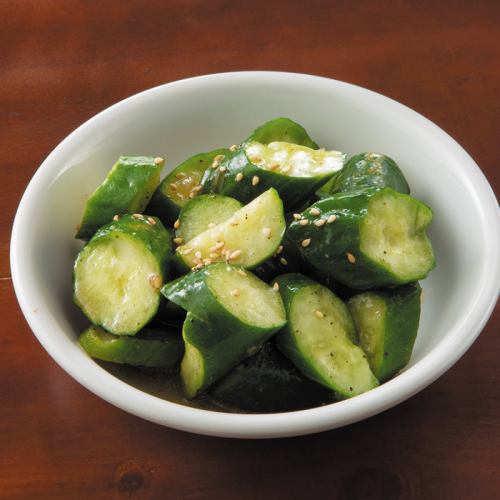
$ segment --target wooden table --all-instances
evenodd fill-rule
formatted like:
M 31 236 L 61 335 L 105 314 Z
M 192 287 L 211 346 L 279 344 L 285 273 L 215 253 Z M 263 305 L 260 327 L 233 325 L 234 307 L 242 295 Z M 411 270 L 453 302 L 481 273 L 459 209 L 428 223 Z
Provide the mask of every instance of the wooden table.
M 32 335 L 18 307 L 11 282 L 8 255 L 11 224 L 19 200 L 34 171 L 56 144 L 83 121 L 120 99 L 159 84 L 199 74 L 248 69 L 272 69 L 318 74 L 365 86 L 408 105 L 440 125 L 470 152 L 498 193 L 500 188 L 498 135 L 500 70 L 500 4 L 496 1 L 415 1 L 379 1 L 361 2 L 308 0 L 233 2 L 220 0 L 100 1 L 0 0 L 0 129 L 2 189 L 0 217 L 0 315 L 2 319 L 0 359 L 0 498 L 176 498 L 252 499 L 256 498 L 423 499 L 500 498 L 500 317 L 498 308 L 475 344 L 451 370 L 423 392 L 395 408 L 356 425 L 308 437 L 262 441 L 243 441 L 202 437 L 160 427 L 120 411 L 85 390 L 53 362 Z

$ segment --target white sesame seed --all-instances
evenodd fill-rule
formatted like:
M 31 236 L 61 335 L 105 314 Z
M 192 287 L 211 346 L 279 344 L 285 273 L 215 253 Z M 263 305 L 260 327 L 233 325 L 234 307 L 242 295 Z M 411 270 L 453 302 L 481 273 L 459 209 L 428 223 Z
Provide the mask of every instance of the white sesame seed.
M 253 176 L 252 181 L 252 186 L 256 186 L 260 181 L 260 178 L 257 176 Z
M 218 166 L 219 168 L 220 162 L 216 161 L 213 161 L 213 163 L 211 165 L 212 168 L 216 169 Z
M 227 168 L 225 166 L 221 166 L 219 169 L 220 172 L 222 173 L 226 172 Z
M 279 291 L 279 283 L 277 282 L 276 281 L 273 285 L 273 290 L 275 291 Z
M 241 276 L 244 277 L 248 276 L 247 275 L 247 273 L 241 269 L 238 269 L 237 273 Z
M 200 269 L 204 266 L 203 265 L 202 263 L 199 263 L 197 264 L 191 269 L 195 271 Z
M 319 219 L 315 221 L 314 220 L 314 224 L 318 227 L 320 227 L 324 225 L 325 223 L 326 225 L 326 220 L 324 219 Z
M 281 257 L 280 259 L 280 263 L 285 266 L 288 265 L 288 261 L 285 258 Z
M 228 260 L 232 260 L 237 258 L 241 256 L 242 252 L 240 249 L 236 249 L 238 250 L 233 251 L 230 255 Z
M 224 154 L 223 154 L 219 154 L 214 157 L 214 161 L 222 162 L 220 161 L 224 160 L 225 156 Z
M 238 289 L 234 289 L 230 291 L 230 294 L 233 296 L 237 296 L 235 297 L 239 296 L 239 292 L 240 293 Z
M 180 221 L 178 218 L 174 223 L 173 225 L 174 229 L 179 229 L 180 225 Z
M 154 163 L 157 165 L 163 162 L 164 161 L 163 158 L 159 157 L 157 157 L 154 159 Z
M 293 217 L 295 220 L 299 220 L 302 219 L 302 215 L 298 213 L 294 213 L 293 216 Z
M 113 221 L 119 221 L 120 219 L 120 215 L 116 214 L 118 215 L 114 215 L 113 217 Z
M 314 312 L 315 315 L 320 319 L 324 318 L 325 315 L 319 310 L 317 309 L 315 309 Z
M 332 223 L 336 221 L 337 217 L 335 214 L 330 215 L 327 219 L 327 223 Z
M 198 192 L 202 189 L 202 186 L 201 185 L 197 185 L 193 187 L 191 191 Z
M 220 254 L 215 252 L 211 252 L 209 255 L 209 258 L 214 259 L 216 259 L 220 257 Z
M 174 243 L 176 243 L 178 245 L 182 244 L 183 240 L 181 237 L 177 237 L 173 239 Z
M 299 225 L 304 226 L 308 225 L 309 223 L 308 219 L 300 219 L 302 220 L 298 221 Z
M 301 243 L 302 247 L 304 247 L 304 248 L 309 246 L 311 242 L 311 238 L 306 238 L 308 239 L 304 239 Z
M 156 289 L 158 289 L 161 287 L 162 281 L 161 276 L 153 274 L 149 276 L 149 282 L 152 287 Z
M 155 225 L 156 224 L 156 220 L 154 218 L 150 217 L 148 217 L 147 220 L 151 225 Z
M 321 215 L 319 214 L 321 213 L 319 209 L 315 207 L 313 207 L 312 209 L 311 207 L 310 213 L 315 216 Z
M 201 259 L 202 257 L 202 253 L 200 251 L 196 251 L 195 253 L 195 257 L 198 259 Z
M 136 219 L 140 219 L 143 220 L 144 218 L 143 214 L 135 213 L 131 216 Z
M 284 247 L 282 246 L 284 245 L 279 245 L 276 251 L 276 255 L 280 255 L 278 254 L 282 253 Z
M 213 261 L 209 258 L 204 258 L 203 260 L 203 264 L 206 265 L 210 265 L 212 262 Z
M 239 147 L 235 144 L 231 145 L 228 149 L 233 152 L 237 150 L 238 148 Z
M 346 253 L 346 256 L 349 262 L 351 263 L 355 263 L 356 259 L 354 255 L 350 253 Z
M 177 189 L 177 184 L 175 183 L 170 183 L 169 185 L 172 190 L 176 191 Z
M 185 197 L 182 193 L 178 192 L 177 193 L 178 198 L 182 200 L 186 198 Z
M 189 247 L 182 249 L 182 254 L 185 255 L 187 255 L 193 251 L 193 248 Z
M 195 191 L 191 191 L 189 194 L 189 198 L 192 199 L 196 196 L 196 192 Z
M 185 178 L 186 176 L 187 175 L 183 172 L 179 172 L 175 174 L 175 177 L 180 180 L 181 179 Z
M 224 258 L 226 261 L 229 260 L 232 252 L 230 249 L 226 249 L 224 252 Z
M 249 157 L 250 161 L 255 164 L 261 164 L 263 161 L 263 159 L 257 156 L 251 156 L 253 157 Z
M 271 236 L 271 229 L 268 227 L 264 227 L 262 230 L 263 235 L 267 238 L 269 239 Z
M 237 174 L 235 178 L 236 182 L 240 182 L 243 178 L 243 174 L 240 172 L 238 173 Z
M 210 248 L 210 251 L 216 251 L 224 247 L 225 243 L 222 241 L 218 241 L 214 246 Z

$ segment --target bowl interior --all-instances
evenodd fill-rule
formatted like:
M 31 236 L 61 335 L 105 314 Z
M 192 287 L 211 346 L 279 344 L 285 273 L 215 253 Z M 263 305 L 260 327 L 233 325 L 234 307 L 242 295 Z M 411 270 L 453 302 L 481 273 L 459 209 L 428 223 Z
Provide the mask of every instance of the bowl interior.
M 80 370 L 97 370 L 92 381 L 82 382 L 93 390 L 100 384 L 106 385 L 113 378 L 84 356 L 76 344 L 76 337 L 86 325 L 86 320 L 72 303 L 72 264 L 81 244 L 73 238 L 86 198 L 104 178 L 119 154 L 164 156 L 168 161 L 164 173 L 192 154 L 240 142 L 259 124 L 274 117 L 287 116 L 301 123 L 321 146 L 343 151 L 350 155 L 365 151 L 378 151 L 393 157 L 404 171 L 414 196 L 431 206 L 435 214 L 429 233 L 436 253 L 437 267 L 423 283 L 423 308 L 419 333 L 407 373 L 423 362 L 441 345 L 453 345 L 460 336 L 460 342 L 449 359 L 454 362 L 478 333 L 462 331 L 482 296 L 488 276 L 487 262 L 494 260 L 494 245 L 488 244 L 487 211 L 483 199 L 491 195 L 481 173 L 463 150 L 439 129 L 417 114 L 382 96 L 344 83 L 301 75 L 266 73 L 236 73 L 187 80 L 150 90 L 116 105 L 95 117 L 74 132 L 55 150 L 38 171 L 21 204 L 13 237 L 13 272 L 20 303 L 35 333 L 58 362 L 71 373 Z M 413 385 L 404 389 L 390 402 L 379 395 L 388 407 L 419 389 Z M 358 420 L 369 413 L 366 408 L 347 419 Z M 404 374 L 378 389 L 388 391 Z M 170 421 L 137 412 L 141 416 L 173 425 Z M 435 378 L 448 367 L 433 367 Z M 330 427 L 343 424 L 330 415 Z M 341 404 L 352 405 L 358 397 Z

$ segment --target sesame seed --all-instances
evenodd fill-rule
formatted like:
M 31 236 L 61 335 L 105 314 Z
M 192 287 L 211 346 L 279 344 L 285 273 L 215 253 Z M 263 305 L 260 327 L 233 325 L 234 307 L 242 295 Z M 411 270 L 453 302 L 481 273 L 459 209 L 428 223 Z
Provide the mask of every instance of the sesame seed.
M 280 263 L 285 266 L 288 265 L 288 261 L 285 258 L 281 257 L 280 259 Z
M 176 191 L 177 189 L 177 184 L 175 183 L 170 183 L 169 185 L 172 190 Z
M 193 248 L 189 247 L 185 248 L 184 248 L 182 252 L 183 255 L 187 255 L 193 251 Z
M 237 150 L 238 148 L 239 147 L 235 144 L 231 145 L 228 149 L 233 152 Z
M 161 276 L 153 274 L 149 276 L 149 282 L 152 287 L 156 289 L 158 289 L 161 287 L 162 281 Z
M 230 294 L 233 296 L 239 296 L 239 291 L 238 289 L 234 289 L 230 291 Z
M 201 259 L 202 257 L 202 253 L 200 251 L 196 251 L 195 253 L 195 257 L 198 259 Z
M 260 178 L 257 176 L 253 176 L 252 181 L 252 186 L 256 186 L 260 181 Z
M 236 182 L 240 182 L 243 178 L 243 175 L 240 171 L 236 176 L 235 178 Z
M 208 225 L 208 228 L 211 229 L 217 226 L 216 225 L 214 222 L 210 222 Z
M 191 191 L 198 192 L 202 189 L 202 186 L 201 185 L 197 185 L 193 187 Z
M 189 194 L 189 198 L 192 199 L 196 196 L 196 192 L 195 191 L 191 191 Z
M 319 219 L 315 221 L 314 220 L 314 224 L 318 227 L 320 227 L 324 225 L 325 223 L 326 225 L 326 220 L 324 219 Z
M 351 263 L 355 263 L 356 259 L 354 255 L 350 253 L 346 253 L 346 256 L 349 262 Z
M 178 198 L 182 200 L 185 199 L 185 196 L 181 193 L 178 192 L 177 194 Z
M 176 243 L 178 245 L 182 244 L 183 240 L 181 237 L 177 237 L 173 239 L 174 243 Z
M 280 255 L 278 254 L 282 253 L 284 247 L 282 246 L 284 245 L 279 245 L 276 251 L 276 255 Z
M 154 160 L 154 164 L 158 165 L 159 164 L 163 162 L 164 161 L 163 158 L 159 157 L 156 157 Z
M 308 219 L 303 219 L 299 221 L 298 220 L 299 225 L 304 226 L 308 225 L 309 223 Z
M 216 161 L 213 161 L 213 163 L 211 165 L 212 168 L 216 169 L 218 166 L 219 168 L 220 162 Z
M 143 215 L 138 213 L 134 213 L 132 216 L 133 218 L 143 220 L 144 218 L 144 216 Z
M 214 157 L 214 161 L 222 162 L 220 161 L 224 160 L 225 156 L 224 154 L 223 154 L 219 154 Z
M 241 256 L 242 252 L 242 251 L 238 249 L 234 251 L 230 254 L 230 255 L 228 260 L 232 260 L 237 258 Z
M 116 214 L 118 215 L 114 215 L 113 217 L 113 221 L 117 221 L 120 220 L 120 215 Z
M 204 258 L 203 260 L 203 264 L 206 265 L 210 265 L 212 262 L 213 261 L 209 258 Z
M 263 163 L 263 159 L 257 156 L 253 156 L 249 158 L 251 162 L 255 164 L 259 164 Z
M 201 263 L 199 263 L 195 265 L 192 269 L 194 271 L 201 269 L 203 266 L 203 264 Z
M 303 218 L 301 214 L 297 213 L 294 213 L 293 216 L 294 219 L 297 220 L 301 220 Z
M 211 252 L 209 255 L 209 258 L 214 259 L 216 259 L 220 257 L 220 254 L 215 252 Z
M 179 172 L 175 174 L 175 177 L 180 180 L 180 179 L 184 179 L 186 176 L 187 175 L 183 172 Z
M 222 173 L 226 172 L 227 168 L 225 166 L 221 166 L 219 169 L 220 172 Z
M 311 214 L 315 216 L 321 215 L 319 214 L 321 213 L 319 209 L 315 207 L 313 207 L 310 211 Z
M 327 219 L 327 223 L 332 223 L 336 221 L 337 217 L 335 214 L 330 215 Z
M 225 243 L 221 241 L 218 241 L 214 246 L 209 249 L 211 251 L 215 251 L 219 250 L 223 247 Z
M 275 291 L 279 291 L 279 283 L 277 282 L 276 281 L 273 285 L 273 290 Z
M 325 315 L 319 310 L 317 309 L 315 309 L 314 312 L 315 315 L 320 319 L 324 318 Z
M 148 217 L 147 220 L 151 225 L 155 225 L 156 224 L 156 220 L 154 218 L 150 217 Z
M 247 273 L 241 269 L 238 269 L 237 272 L 240 276 L 245 277 L 247 276 Z
M 263 235 L 267 238 L 269 239 L 271 235 L 271 229 L 268 227 L 264 227 L 262 230 Z
M 180 225 L 180 221 L 178 218 L 174 223 L 173 225 L 174 229 L 179 229 Z
M 304 239 L 301 243 L 302 247 L 304 247 L 304 248 L 309 246 L 311 242 L 311 238 L 306 238 L 308 239 Z
M 232 253 L 230 249 L 226 249 L 224 252 L 224 258 L 226 261 L 230 259 L 231 253 Z

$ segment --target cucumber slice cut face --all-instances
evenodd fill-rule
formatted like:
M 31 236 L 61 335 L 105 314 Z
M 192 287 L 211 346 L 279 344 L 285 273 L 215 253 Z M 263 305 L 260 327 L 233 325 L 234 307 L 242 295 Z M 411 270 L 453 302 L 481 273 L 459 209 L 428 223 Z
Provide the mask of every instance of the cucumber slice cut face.
M 91 322 L 117 335 L 134 335 L 156 314 L 160 300 L 160 289 L 165 280 L 168 262 L 171 252 L 171 242 L 169 234 L 158 219 L 126 215 L 100 229 L 78 255 L 74 268 L 74 300 Z
M 353 397 L 377 386 L 378 381 L 370 369 L 366 356 L 360 347 L 352 343 L 356 336 L 354 324 L 346 305 L 328 289 L 299 274 L 281 275 L 277 280 L 288 314 L 288 324 L 276 337 L 279 348 L 306 376 L 331 389 L 341 398 Z
M 191 199 L 200 194 L 201 189 L 200 184 L 204 172 L 213 165 L 221 162 L 229 151 L 226 149 L 217 149 L 212 151 L 195 155 L 189 158 L 179 165 L 164 178 L 154 193 L 154 194 L 147 211 L 159 217 L 165 225 L 171 225 L 178 216 L 182 207 Z
M 348 287 L 355 289 L 364 289 L 390 285 L 401 285 L 425 278 L 435 265 L 433 250 L 425 231 L 432 219 L 432 210 L 416 199 L 388 188 L 380 189 L 372 188 L 367 190 L 336 194 L 318 201 L 301 214 L 301 220 L 293 221 L 287 232 L 287 236 L 301 251 L 306 261 L 313 267 L 315 272 L 328 276 Z
M 243 268 L 222 263 L 217 263 L 186 275 L 165 285 L 162 290 L 163 295 L 168 299 L 184 308 L 200 319 L 226 330 L 245 331 L 250 335 L 262 332 L 271 334 L 279 330 L 286 322 L 285 310 L 280 295 L 267 284 L 248 271 L 244 271 Z
M 359 294 L 351 298 L 348 304 L 360 336 L 360 345 L 365 352 L 373 372 L 382 382 L 392 377 L 409 362 L 418 330 L 420 311 L 420 298 L 421 290 L 419 285 L 416 283 L 392 289 L 370 291 Z
M 179 226 L 176 230 L 176 237 L 185 242 L 190 240 L 199 234 L 227 220 L 238 210 L 242 208 L 242 204 L 236 199 L 220 195 L 201 195 L 190 200 L 181 210 L 179 217 Z
M 213 228 L 203 232 L 177 248 L 176 253 L 177 261 L 184 270 L 201 266 L 216 262 L 228 261 L 232 264 L 241 265 L 247 268 L 253 268 L 273 255 L 278 247 L 284 234 L 286 227 L 281 199 L 274 189 L 270 189 L 250 203 L 234 213 L 232 217 Z
M 144 329 L 134 337 L 118 336 L 105 332 L 102 328 L 92 325 L 79 337 L 79 342 L 82 347 L 91 357 L 105 361 L 136 366 L 162 368 L 169 369 L 174 367 L 179 363 L 184 351 L 184 347 L 181 336 L 176 332 L 157 331 L 150 329 Z
M 121 156 L 108 174 L 105 180 L 91 196 L 88 200 L 85 209 L 76 237 L 82 239 L 88 239 L 102 226 L 111 221 L 114 216 L 129 213 L 139 213 L 143 211 L 151 198 L 160 181 L 160 174 L 165 162 L 162 158 L 144 157 L 129 157 Z

